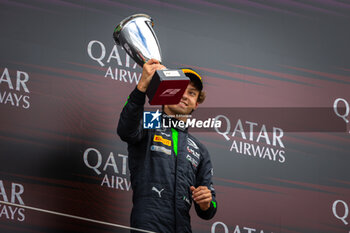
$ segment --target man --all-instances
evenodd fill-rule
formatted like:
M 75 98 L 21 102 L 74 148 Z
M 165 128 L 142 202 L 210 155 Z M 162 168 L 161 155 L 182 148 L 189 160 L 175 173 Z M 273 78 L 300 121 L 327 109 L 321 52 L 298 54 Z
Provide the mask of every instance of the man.
M 215 191 L 212 185 L 212 167 L 208 151 L 198 140 L 188 133 L 188 128 L 174 128 L 144 129 L 142 121 L 145 101 L 145 93 L 156 70 L 165 69 L 157 60 L 153 59 L 144 64 L 141 78 L 137 86 L 131 94 L 121 113 L 117 131 L 122 140 L 128 142 L 129 162 L 129 167 L 133 192 L 133 207 L 131 215 L 131 227 L 159 232 L 191 232 L 189 211 L 193 200 L 198 216 L 204 219 L 210 219 L 215 215 L 217 208 L 215 197 Z M 186 120 L 186 115 L 190 114 L 205 99 L 201 77 L 194 70 L 184 68 L 184 72 L 191 80 L 179 103 L 175 105 L 163 105 L 164 117 L 174 116 L 173 121 Z

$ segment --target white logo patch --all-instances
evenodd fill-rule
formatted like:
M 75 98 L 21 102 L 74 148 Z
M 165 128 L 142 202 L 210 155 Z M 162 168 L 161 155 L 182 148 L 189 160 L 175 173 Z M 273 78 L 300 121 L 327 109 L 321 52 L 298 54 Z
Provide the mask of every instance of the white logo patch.
M 165 137 L 169 137 L 172 136 L 168 133 L 165 133 L 166 130 L 164 129 L 157 129 L 156 131 L 160 133 L 162 135 L 167 136 Z
M 153 185 L 152 190 L 153 191 L 157 192 L 160 198 L 161 198 L 161 192 L 165 190 L 163 189 L 160 190 L 160 191 L 155 187 Z
M 151 147 L 151 151 L 163 152 L 164 153 L 168 155 L 171 155 L 171 150 L 169 149 L 167 149 L 164 147 L 152 145 Z
M 195 142 L 191 139 L 189 138 L 187 138 L 188 145 L 191 146 L 196 149 L 199 149 Z
M 190 154 L 194 155 L 198 160 L 200 158 L 200 154 L 194 150 L 190 148 L 187 146 L 187 150 Z
M 188 154 L 187 153 L 186 159 L 191 162 L 193 166 L 197 168 L 198 164 L 198 162 L 192 157 Z

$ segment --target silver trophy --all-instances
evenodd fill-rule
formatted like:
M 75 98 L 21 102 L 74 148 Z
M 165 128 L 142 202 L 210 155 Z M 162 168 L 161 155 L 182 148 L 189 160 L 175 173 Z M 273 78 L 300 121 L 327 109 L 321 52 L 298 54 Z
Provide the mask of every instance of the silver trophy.
M 143 14 L 135 14 L 121 21 L 115 29 L 113 35 L 116 44 L 122 46 L 124 49 L 133 60 L 142 67 L 149 60 L 153 58 L 159 60 L 157 61 L 162 62 L 161 51 L 158 40 L 153 29 L 154 23 L 150 16 Z M 152 80 L 146 92 L 149 99 L 149 103 L 152 105 L 177 104 L 180 100 L 190 81 L 180 69 L 167 69 L 165 70 L 158 70 L 152 78 Z

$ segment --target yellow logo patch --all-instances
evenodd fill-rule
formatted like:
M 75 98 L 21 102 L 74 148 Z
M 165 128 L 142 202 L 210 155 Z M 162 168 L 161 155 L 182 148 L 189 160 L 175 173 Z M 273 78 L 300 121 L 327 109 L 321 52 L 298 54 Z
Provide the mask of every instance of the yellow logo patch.
M 167 139 L 164 139 L 162 136 L 158 135 L 154 135 L 154 141 L 156 142 L 160 142 L 165 145 L 170 146 L 171 146 L 171 141 Z

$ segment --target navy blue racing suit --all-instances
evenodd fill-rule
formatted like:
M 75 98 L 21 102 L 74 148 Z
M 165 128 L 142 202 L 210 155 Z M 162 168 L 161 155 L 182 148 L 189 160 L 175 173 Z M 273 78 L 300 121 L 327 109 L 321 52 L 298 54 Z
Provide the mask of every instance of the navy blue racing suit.
M 212 201 L 208 210 L 202 211 L 198 204 L 194 203 L 195 209 L 199 217 L 206 219 L 210 219 L 215 215 L 217 208 L 215 193 L 212 182 L 212 176 L 213 172 L 208 150 L 196 138 L 189 134 L 187 128 L 176 127 L 178 128 L 163 127 L 159 129 L 144 129 L 142 120 L 144 111 L 145 97 L 144 93 L 135 88 L 129 97 L 121 113 L 118 125 L 117 132 L 121 139 L 128 143 L 128 158 L 131 182 L 133 193 L 133 206 L 131 216 L 131 226 L 137 228 L 163 233 L 170 232 L 191 232 L 190 217 L 189 213 L 192 203 L 191 192 L 190 187 L 207 186 L 212 195 Z

